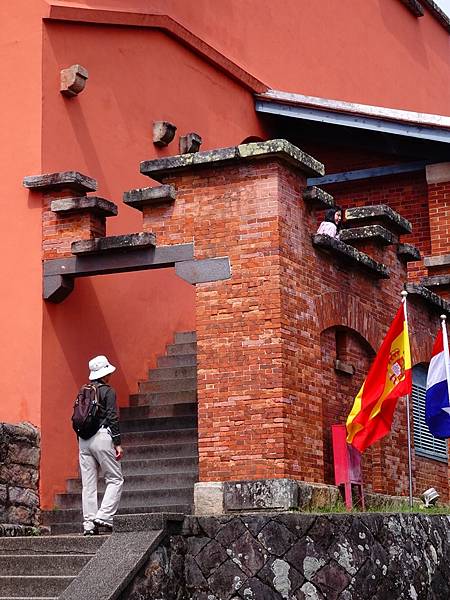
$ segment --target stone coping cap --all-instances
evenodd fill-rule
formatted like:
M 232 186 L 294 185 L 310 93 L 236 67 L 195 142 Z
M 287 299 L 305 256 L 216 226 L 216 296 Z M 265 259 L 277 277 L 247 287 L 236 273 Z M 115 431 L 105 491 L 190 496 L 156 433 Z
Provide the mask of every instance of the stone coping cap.
M 381 220 L 385 226 L 399 234 L 402 233 L 410 233 L 412 230 L 412 226 L 410 222 L 387 205 L 381 204 L 379 205 L 374 205 L 350 208 L 345 211 L 345 218 L 347 222 L 355 222 Z
M 420 297 L 427 304 L 432 308 L 438 311 L 444 312 L 448 314 L 450 313 L 450 303 L 445 300 L 422 285 L 410 283 L 406 285 L 406 291 L 411 295 Z
M 72 242 L 71 247 L 72 254 L 80 255 L 119 250 L 122 251 L 130 251 L 137 248 L 139 249 L 156 245 L 156 237 L 153 233 L 145 232 L 136 233 L 116 236 L 110 236 Z
M 134 513 L 114 516 L 114 533 L 118 533 L 138 531 L 159 530 L 164 529 L 169 522 L 181 523 L 184 521 L 185 515 L 182 513 L 177 513 L 164 512 L 160 513 Z
M 411 244 L 405 243 L 399 243 L 397 249 L 397 256 L 402 260 L 406 262 L 412 262 L 421 260 L 421 255 L 419 249 L 415 246 Z
M 172 174 L 184 171 L 222 165 L 233 162 L 266 158 L 277 157 L 309 175 L 324 175 L 324 165 L 286 140 L 282 139 L 275 139 L 262 142 L 251 143 L 230 147 L 151 160 L 140 162 L 140 172 L 156 180 L 161 181 Z
M 336 238 L 333 238 L 327 235 L 317 234 L 312 236 L 312 242 L 314 247 L 326 250 L 340 259 L 374 275 L 379 278 L 389 278 L 389 270 L 387 266 L 382 263 L 378 263 L 369 256 Z
M 448 288 L 450 285 L 450 275 L 439 275 L 435 276 L 425 277 L 421 279 L 420 284 L 428 288 L 432 287 L 439 288 Z
M 424 266 L 429 267 L 438 267 L 450 265 L 450 254 L 444 254 L 446 255 L 430 256 L 424 257 Z
M 117 205 L 110 201 L 96 196 L 83 196 L 79 197 L 73 197 L 56 199 L 51 202 L 50 208 L 52 212 L 63 214 L 67 214 L 75 212 L 91 212 L 105 217 L 116 216 L 118 213 Z
M 342 230 L 340 234 L 340 240 L 347 243 L 352 242 L 357 242 L 372 241 L 381 245 L 389 245 L 398 243 L 398 239 L 397 236 L 389 231 L 381 225 L 377 224 L 373 225 L 369 225 Z
M 23 186 L 29 189 L 39 191 L 44 191 L 59 190 L 63 188 L 68 188 L 80 192 L 89 192 L 97 190 L 97 181 L 77 171 L 65 171 L 33 176 L 28 176 L 23 179 Z
M 316 186 L 311 186 L 304 189 L 303 194 L 303 199 L 310 204 L 316 207 L 325 209 L 329 208 L 333 208 L 335 204 L 333 196 L 322 189 Z
M 145 206 L 167 202 L 173 202 L 176 198 L 176 191 L 174 186 L 170 185 L 162 185 L 158 186 L 134 189 L 123 193 L 123 202 L 129 206 L 142 211 Z

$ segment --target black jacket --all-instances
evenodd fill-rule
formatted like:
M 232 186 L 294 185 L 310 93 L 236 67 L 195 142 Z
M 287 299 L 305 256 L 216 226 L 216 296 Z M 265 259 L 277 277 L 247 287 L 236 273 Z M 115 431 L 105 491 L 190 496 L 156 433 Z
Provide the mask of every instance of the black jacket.
M 115 390 L 107 384 L 101 380 L 91 382 L 99 386 L 99 403 L 98 414 L 100 421 L 100 426 L 104 426 L 109 428 L 114 446 L 119 446 L 121 443 L 116 396 Z

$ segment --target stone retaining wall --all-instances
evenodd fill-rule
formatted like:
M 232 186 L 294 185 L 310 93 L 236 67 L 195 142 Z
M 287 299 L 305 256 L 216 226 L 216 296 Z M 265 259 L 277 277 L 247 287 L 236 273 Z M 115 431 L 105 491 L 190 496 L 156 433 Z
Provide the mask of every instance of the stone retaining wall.
M 227 517 L 186 517 L 181 535 L 172 536 L 152 554 L 131 585 L 121 596 L 121 600 L 320 600 L 394 600 L 398 599 L 429 600 L 443 600 L 450 597 L 450 517 L 442 515 L 364 513 L 360 514 L 313 515 L 297 513 L 268 513 Z
M 40 450 L 40 437 L 39 430 L 30 423 L 22 423 L 15 425 L 0 423 L 0 523 L 18 524 L 28 526 L 35 526 L 39 524 L 39 472 Z

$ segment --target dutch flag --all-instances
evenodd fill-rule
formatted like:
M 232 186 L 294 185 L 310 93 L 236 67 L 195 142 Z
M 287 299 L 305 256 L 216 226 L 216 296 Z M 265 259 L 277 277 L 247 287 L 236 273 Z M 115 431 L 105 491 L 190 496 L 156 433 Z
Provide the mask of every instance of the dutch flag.
M 426 403 L 425 410 L 425 420 L 432 435 L 438 438 L 450 438 L 450 432 L 450 367 L 448 341 L 445 323 L 445 318 L 442 322 L 442 327 L 438 333 L 434 344 L 427 377 Z

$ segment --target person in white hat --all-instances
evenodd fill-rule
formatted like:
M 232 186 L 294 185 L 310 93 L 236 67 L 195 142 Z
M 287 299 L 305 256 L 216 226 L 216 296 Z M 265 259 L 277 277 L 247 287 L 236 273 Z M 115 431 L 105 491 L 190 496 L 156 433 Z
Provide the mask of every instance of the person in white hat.
M 100 355 L 89 361 L 89 379 L 98 389 L 98 410 L 99 428 L 97 432 L 88 439 L 79 438 L 79 460 L 82 482 L 82 499 L 84 535 L 97 535 L 101 526 L 112 531 L 113 517 L 119 506 L 123 483 L 123 478 L 120 461 L 123 455 L 120 434 L 115 390 L 108 384 L 110 376 L 116 369 L 108 360 L 106 356 Z M 97 491 L 97 482 L 100 470 L 105 480 L 106 487 L 100 508 L 98 508 Z

